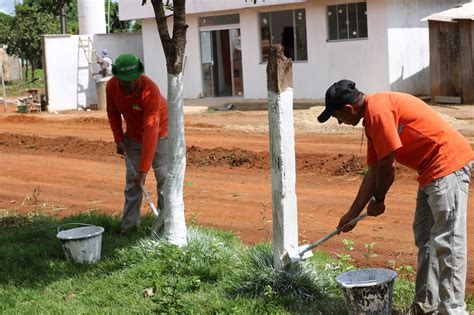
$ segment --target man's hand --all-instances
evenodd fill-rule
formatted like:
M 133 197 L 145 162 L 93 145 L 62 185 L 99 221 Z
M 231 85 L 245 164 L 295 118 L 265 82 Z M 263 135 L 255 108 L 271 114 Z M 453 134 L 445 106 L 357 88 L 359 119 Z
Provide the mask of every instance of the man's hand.
M 337 229 L 339 229 L 347 223 L 358 216 L 358 214 L 354 214 L 354 213 L 349 212 L 342 216 L 339 223 L 337 227 Z M 348 232 L 352 230 L 356 225 L 356 223 L 353 224 L 345 227 L 342 230 L 342 232 Z
M 367 207 L 367 212 L 369 216 L 377 216 L 383 214 L 385 210 L 385 205 L 383 201 L 379 202 L 375 200 L 372 198 L 369 202 L 368 206 Z
M 136 180 L 136 184 L 140 187 L 144 186 L 145 184 L 145 182 L 147 174 L 146 172 L 139 172 L 137 177 Z
M 122 155 L 126 154 L 126 150 L 125 145 L 123 141 L 121 141 L 116 143 L 116 152 L 121 155 Z

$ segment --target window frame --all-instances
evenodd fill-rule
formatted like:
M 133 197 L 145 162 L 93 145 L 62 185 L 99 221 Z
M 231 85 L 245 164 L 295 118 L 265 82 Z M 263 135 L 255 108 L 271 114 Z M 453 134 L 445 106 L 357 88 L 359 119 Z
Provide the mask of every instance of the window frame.
M 292 26 L 294 31 L 293 40 L 294 53 L 296 58 L 298 58 L 297 47 L 298 42 L 296 32 L 297 25 L 296 18 L 297 11 L 303 10 L 304 14 L 305 24 L 304 22 L 305 30 L 305 34 L 306 38 L 305 41 L 306 55 L 306 59 L 302 59 L 292 60 L 293 63 L 307 63 L 309 60 L 308 47 L 308 43 L 307 22 L 306 7 L 301 7 L 303 8 L 298 8 L 282 10 L 262 11 L 258 13 L 259 27 L 259 44 L 258 42 L 259 50 L 259 64 L 265 64 L 269 61 L 263 59 L 262 38 L 262 15 L 267 14 L 269 19 L 268 23 L 268 27 L 270 32 L 270 48 L 273 44 L 272 37 L 273 28 L 272 30 L 272 13 L 279 12 L 291 12 Z
M 368 31 L 368 24 L 367 1 L 360 1 L 356 2 L 352 2 L 336 4 L 328 5 L 326 7 L 326 23 L 327 27 L 326 38 L 326 42 L 354 41 L 355 40 L 368 40 L 369 36 Z M 350 37 L 350 29 L 348 24 L 346 22 L 347 34 L 347 38 L 339 38 L 340 33 L 339 28 L 339 22 L 337 12 L 338 6 L 345 6 L 345 10 L 346 20 L 347 22 L 349 19 L 349 6 L 354 4 L 356 8 L 356 17 L 355 21 L 348 21 L 356 24 L 357 30 L 357 37 Z M 359 10 L 359 5 L 364 3 L 366 7 L 365 12 L 365 17 L 366 21 L 365 22 L 367 34 L 363 37 L 359 37 L 360 30 L 359 29 L 359 15 L 358 8 Z M 331 27 L 328 16 L 329 9 L 336 7 L 336 29 L 337 39 L 330 39 Z

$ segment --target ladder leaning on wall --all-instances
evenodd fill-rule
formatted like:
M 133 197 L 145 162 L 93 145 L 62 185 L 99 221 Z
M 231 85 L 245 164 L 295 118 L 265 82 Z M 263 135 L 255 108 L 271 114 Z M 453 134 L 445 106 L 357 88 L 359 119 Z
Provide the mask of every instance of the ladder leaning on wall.
M 96 80 L 94 75 L 98 75 L 98 73 L 94 73 L 94 70 L 92 66 L 94 64 L 98 64 L 99 56 L 98 58 L 97 51 L 93 45 L 92 39 L 89 36 L 85 37 L 79 36 L 79 49 L 82 50 L 87 61 L 88 62 L 89 72 L 93 79 Z

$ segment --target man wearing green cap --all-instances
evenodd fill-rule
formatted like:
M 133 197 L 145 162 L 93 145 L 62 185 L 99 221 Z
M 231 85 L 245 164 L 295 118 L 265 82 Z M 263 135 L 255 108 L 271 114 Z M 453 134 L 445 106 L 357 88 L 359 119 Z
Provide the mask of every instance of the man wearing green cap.
M 121 228 L 123 234 L 140 223 L 140 210 L 142 198 L 141 186 L 144 185 L 147 173 L 151 167 L 153 167 L 157 183 L 158 199 L 158 208 L 162 210 L 164 206 L 163 195 L 163 190 L 167 172 L 167 146 L 168 122 L 167 101 L 161 94 L 157 85 L 143 73 L 144 67 L 139 58 L 131 54 L 125 54 L 118 57 L 112 67 L 113 78 L 109 80 L 106 87 L 107 107 L 107 114 L 116 144 L 117 154 L 126 154 L 133 165 L 126 162 L 126 184 L 124 193 L 125 199 Z M 122 127 L 122 116 L 126 123 L 126 132 Z

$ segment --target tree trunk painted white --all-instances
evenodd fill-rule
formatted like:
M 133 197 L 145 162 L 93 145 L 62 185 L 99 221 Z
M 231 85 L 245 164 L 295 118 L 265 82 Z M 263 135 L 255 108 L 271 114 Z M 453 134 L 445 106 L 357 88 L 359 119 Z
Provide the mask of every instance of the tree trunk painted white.
M 186 149 L 184 133 L 183 91 L 183 74 L 182 72 L 177 75 L 172 74 L 168 74 L 168 168 L 168 172 L 164 190 L 165 211 L 164 216 L 164 236 L 169 242 L 178 246 L 185 246 L 187 243 L 187 231 L 184 213 L 183 188 L 186 165 Z
M 267 68 L 267 77 L 269 108 L 270 156 L 271 166 L 272 188 L 273 233 L 274 253 L 274 264 L 277 269 L 283 268 L 283 264 L 280 257 L 287 250 L 298 246 L 297 202 L 295 189 L 296 185 L 295 154 L 293 116 L 293 103 L 292 70 L 291 60 L 284 57 L 281 47 L 272 47 Z

